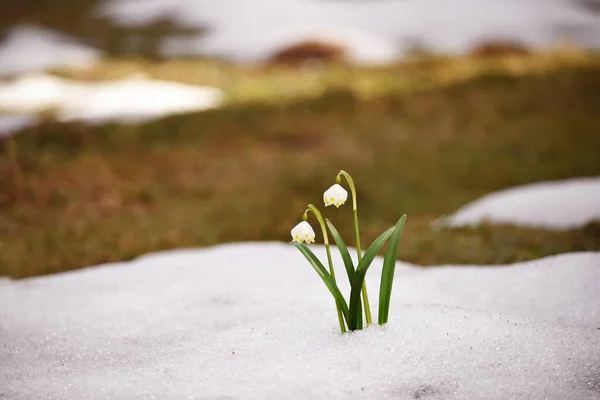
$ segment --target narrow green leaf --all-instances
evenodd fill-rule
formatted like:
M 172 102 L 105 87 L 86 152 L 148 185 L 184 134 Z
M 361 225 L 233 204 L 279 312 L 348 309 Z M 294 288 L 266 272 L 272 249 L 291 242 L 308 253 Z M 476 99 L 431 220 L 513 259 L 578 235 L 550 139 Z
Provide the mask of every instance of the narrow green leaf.
M 293 242 L 293 243 L 309 262 L 318 274 L 320 276 L 341 309 L 347 324 L 349 320 L 349 311 L 348 306 L 342 294 L 333 279 L 324 266 L 312 251 L 304 243 Z
M 360 304 L 360 299 L 361 291 L 366 273 L 376 255 L 381 249 L 387 239 L 391 236 L 395 229 L 395 227 L 391 227 L 377 238 L 369 247 L 360 261 L 355 272 L 351 287 L 348 329 L 353 330 L 358 329 L 358 321 L 362 316 Z
M 341 236 L 330 220 L 326 219 L 326 223 L 334 240 L 339 251 L 345 266 L 348 278 L 351 286 L 355 271 L 354 265 L 351 257 L 346 245 Z M 362 329 L 362 301 L 360 301 L 358 306 L 360 309 L 359 313 L 358 326 L 358 330 Z
M 357 326 L 357 330 L 362 330 L 363 328 L 363 322 L 362 301 L 359 296 L 358 309 Z
M 348 250 L 342 238 L 337 230 L 331 222 L 326 218 L 326 223 L 340 253 L 345 266 L 348 277 L 350 284 L 352 284 L 352 281 L 355 271 L 354 265 Z
M 395 226 L 395 230 L 391 236 L 384 258 L 380 287 L 379 298 L 379 302 L 378 323 L 381 325 L 387 323 L 389 314 L 389 309 L 395 269 L 398 253 L 398 249 L 403 230 L 405 225 L 407 217 L 405 213 L 399 220 Z

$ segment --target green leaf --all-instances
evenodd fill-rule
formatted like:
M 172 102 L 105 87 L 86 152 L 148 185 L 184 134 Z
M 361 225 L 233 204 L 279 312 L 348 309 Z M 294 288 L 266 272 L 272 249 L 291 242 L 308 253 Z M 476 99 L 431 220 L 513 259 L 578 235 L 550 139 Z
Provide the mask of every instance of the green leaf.
M 323 265 L 313 252 L 303 243 L 293 242 L 293 243 L 309 262 L 318 274 L 320 276 L 341 309 L 347 324 L 349 320 L 349 310 L 346 302 L 336 283 Z
M 361 291 L 366 273 L 376 255 L 381 249 L 386 240 L 391 236 L 395 229 L 395 227 L 391 227 L 377 238 L 369 247 L 357 266 L 351 287 L 348 329 L 353 330 L 358 329 L 358 320 L 362 318 L 362 313 L 360 305 L 360 299 Z
M 363 317 L 362 306 L 362 302 L 359 296 L 358 309 L 357 328 L 357 330 L 362 330 L 363 328 L 363 320 L 362 315 Z
M 387 323 L 388 319 L 390 302 L 395 269 L 398 253 L 398 248 L 407 217 L 405 213 L 399 220 L 391 237 L 384 258 L 379 295 L 379 302 L 378 323 L 381 325 Z
M 345 266 L 348 277 L 350 284 L 352 284 L 352 280 L 354 276 L 355 272 L 354 264 L 347 248 L 342 238 L 337 230 L 331 222 L 327 218 L 326 223 L 340 253 Z
M 330 220 L 326 218 L 325 220 L 331 234 L 337 246 L 345 266 L 345 267 L 350 284 L 351 286 L 355 271 L 354 265 L 351 257 L 346 245 L 341 236 Z M 362 329 L 362 305 L 360 300 L 358 306 L 360 310 L 359 313 L 360 317 L 358 321 L 358 330 Z

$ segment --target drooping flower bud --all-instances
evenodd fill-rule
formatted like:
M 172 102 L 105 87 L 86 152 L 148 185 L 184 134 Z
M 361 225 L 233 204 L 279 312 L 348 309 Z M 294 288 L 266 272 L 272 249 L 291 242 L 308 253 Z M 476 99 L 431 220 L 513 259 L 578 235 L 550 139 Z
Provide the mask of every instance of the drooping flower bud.
M 334 205 L 338 207 L 343 204 L 344 204 L 348 196 L 348 192 L 340 185 L 336 183 L 332 186 L 326 191 L 324 193 L 323 197 L 325 206 Z
M 301 243 L 304 242 L 309 244 L 315 241 L 315 233 L 313 229 L 309 223 L 305 221 L 302 221 L 294 227 L 291 231 L 292 241 Z

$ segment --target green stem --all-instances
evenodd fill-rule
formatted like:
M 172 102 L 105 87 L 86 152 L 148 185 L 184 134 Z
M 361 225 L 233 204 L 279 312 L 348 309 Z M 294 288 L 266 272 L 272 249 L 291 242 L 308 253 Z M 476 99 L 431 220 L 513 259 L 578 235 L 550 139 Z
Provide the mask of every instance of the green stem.
M 340 175 L 344 176 L 348 183 L 351 191 L 353 204 L 354 225 L 355 229 L 358 262 L 360 262 L 362 256 L 361 251 L 359 228 L 358 221 L 357 205 L 355 184 L 351 176 L 345 170 L 341 170 L 337 176 L 336 181 L 340 180 Z M 367 326 L 368 325 L 372 324 L 372 318 L 370 310 L 370 306 L 367 292 L 366 283 L 363 282 L 363 287 L 362 285 L 361 291 Z
M 321 214 L 317 208 L 310 203 L 307 210 L 305 212 L 304 217 L 305 221 L 307 217 L 307 212 L 310 211 L 314 214 L 318 221 L 321 227 L 328 261 L 330 275 L 335 283 L 335 279 L 336 281 L 330 249 L 327 231 L 324 220 Z M 342 312 L 340 306 L 336 300 L 336 306 L 340 328 L 341 333 L 344 334 L 346 331 L 346 329 Z

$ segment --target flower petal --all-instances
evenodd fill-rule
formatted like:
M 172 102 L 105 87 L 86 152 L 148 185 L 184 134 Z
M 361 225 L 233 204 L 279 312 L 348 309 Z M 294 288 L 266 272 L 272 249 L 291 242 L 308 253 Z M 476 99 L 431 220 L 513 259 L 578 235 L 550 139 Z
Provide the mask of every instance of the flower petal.
M 325 206 L 334 205 L 338 207 L 343 204 L 344 204 L 347 199 L 348 193 L 342 186 L 338 184 L 334 184 L 328 189 L 324 193 L 324 200 Z
M 294 227 L 291 231 L 292 241 L 295 242 L 300 242 L 300 243 L 304 242 L 309 243 L 314 242 L 315 238 L 315 232 L 307 221 L 302 221 Z

